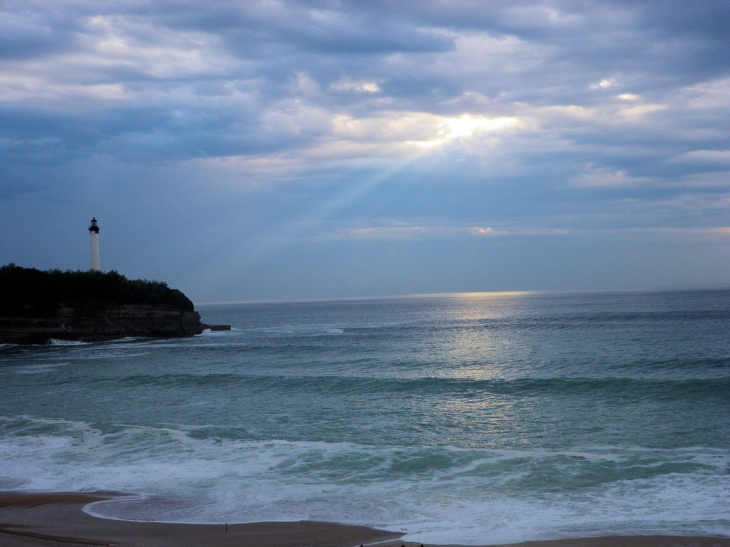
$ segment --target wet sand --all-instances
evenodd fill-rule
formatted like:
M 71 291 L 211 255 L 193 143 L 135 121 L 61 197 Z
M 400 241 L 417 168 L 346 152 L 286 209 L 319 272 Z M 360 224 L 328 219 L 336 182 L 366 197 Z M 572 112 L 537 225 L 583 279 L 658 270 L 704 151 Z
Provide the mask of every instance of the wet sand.
M 399 540 L 402 534 L 365 527 L 307 521 L 217 525 L 207 525 L 121 521 L 97 518 L 83 512 L 81 508 L 92 502 L 115 498 L 114 494 L 101 493 L 89 494 L 27 494 L 8 493 L 0 495 L 0 547 L 70 547 L 79 546 L 178 547 L 348 547 L 378 543 L 378 547 L 411 547 L 420 545 Z M 730 547 L 730 538 L 706 537 L 639 536 L 594 538 L 529 542 L 514 545 L 521 547 Z

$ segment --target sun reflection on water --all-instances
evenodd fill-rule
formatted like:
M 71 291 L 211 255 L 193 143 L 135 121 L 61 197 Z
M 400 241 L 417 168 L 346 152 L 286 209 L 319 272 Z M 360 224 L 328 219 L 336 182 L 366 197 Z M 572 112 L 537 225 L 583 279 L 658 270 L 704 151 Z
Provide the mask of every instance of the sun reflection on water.
M 445 313 L 451 324 L 451 328 L 440 329 L 436 332 L 430 346 L 439 364 L 439 368 L 434 371 L 437 377 L 475 380 L 508 379 L 513 378 L 517 373 L 515 365 L 519 364 L 522 371 L 526 356 L 530 349 L 523 344 L 513 327 L 516 319 L 524 316 L 528 311 L 530 306 L 526 298 L 534 294 L 533 292 L 477 292 L 452 294 L 445 302 Z

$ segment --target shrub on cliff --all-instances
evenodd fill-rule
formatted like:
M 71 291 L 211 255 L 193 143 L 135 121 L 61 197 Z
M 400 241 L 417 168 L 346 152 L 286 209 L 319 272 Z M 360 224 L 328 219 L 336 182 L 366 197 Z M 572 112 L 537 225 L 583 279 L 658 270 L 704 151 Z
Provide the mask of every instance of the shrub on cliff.
M 90 312 L 102 311 L 111 307 L 125 304 L 148 305 L 165 309 L 177 309 L 183 311 L 194 311 L 194 305 L 181 291 L 169 288 L 165 282 L 142 280 L 130 280 L 117 272 L 40 270 L 24 268 L 10 264 L 0 268 L 0 315 L 11 316 L 53 316 L 62 306 Z

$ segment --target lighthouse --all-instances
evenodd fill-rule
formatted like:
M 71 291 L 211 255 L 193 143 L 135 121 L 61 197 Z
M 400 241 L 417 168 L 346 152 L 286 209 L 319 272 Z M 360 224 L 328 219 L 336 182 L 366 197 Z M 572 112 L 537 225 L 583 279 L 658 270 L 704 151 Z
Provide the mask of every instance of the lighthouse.
M 99 229 L 96 218 L 92 218 L 91 223 L 88 229 L 90 234 L 90 271 L 100 271 L 100 261 L 99 238 Z

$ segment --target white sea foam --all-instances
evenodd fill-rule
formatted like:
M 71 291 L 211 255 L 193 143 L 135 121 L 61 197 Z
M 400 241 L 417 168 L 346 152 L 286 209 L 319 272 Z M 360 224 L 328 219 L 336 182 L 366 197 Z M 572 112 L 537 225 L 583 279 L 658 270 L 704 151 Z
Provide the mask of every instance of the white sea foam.
M 53 372 L 59 368 L 71 364 L 67 361 L 64 362 L 36 364 L 23 366 L 12 367 L 13 372 L 17 374 L 40 374 Z
M 270 335 L 291 336 L 310 336 L 333 335 L 340 335 L 345 333 L 344 328 L 332 325 L 324 324 L 307 324 L 303 325 L 290 325 L 258 328 L 254 329 L 247 329 L 253 332 L 259 331 Z
M 134 493 L 135 497 L 95 504 L 86 508 L 89 513 L 105 518 L 187 522 L 248 522 L 268 520 L 324 520 L 369 525 L 405 532 L 407 540 L 426 543 L 501 543 L 541 538 L 612 533 L 730 533 L 726 504 L 730 483 L 727 454 L 717 450 L 693 449 L 654 451 L 643 463 L 631 449 L 592 448 L 567 454 L 547 451 L 486 451 L 443 448 L 376 447 L 347 443 L 252 441 L 195 438 L 180 429 L 127 427 L 105 433 L 85 423 L 29 419 L 0 421 L 5 434 L 0 442 L 0 483 L 11 489 L 38 491 L 111 490 Z M 703 465 L 685 472 L 660 473 L 636 479 L 629 473 L 581 488 L 561 491 L 559 487 L 520 489 L 519 485 L 529 484 L 530 474 L 549 473 L 558 459 L 566 466 L 608 461 L 629 467 L 653 465 L 653 459 Z
M 50 339 L 48 343 L 54 346 L 74 346 L 87 345 L 91 342 L 86 342 L 74 340 L 54 339 Z
M 233 335 L 237 332 L 240 332 L 240 329 L 233 328 L 226 330 L 213 330 L 209 328 L 203 330 L 201 334 L 197 336 L 221 338 L 222 337 L 229 337 Z

